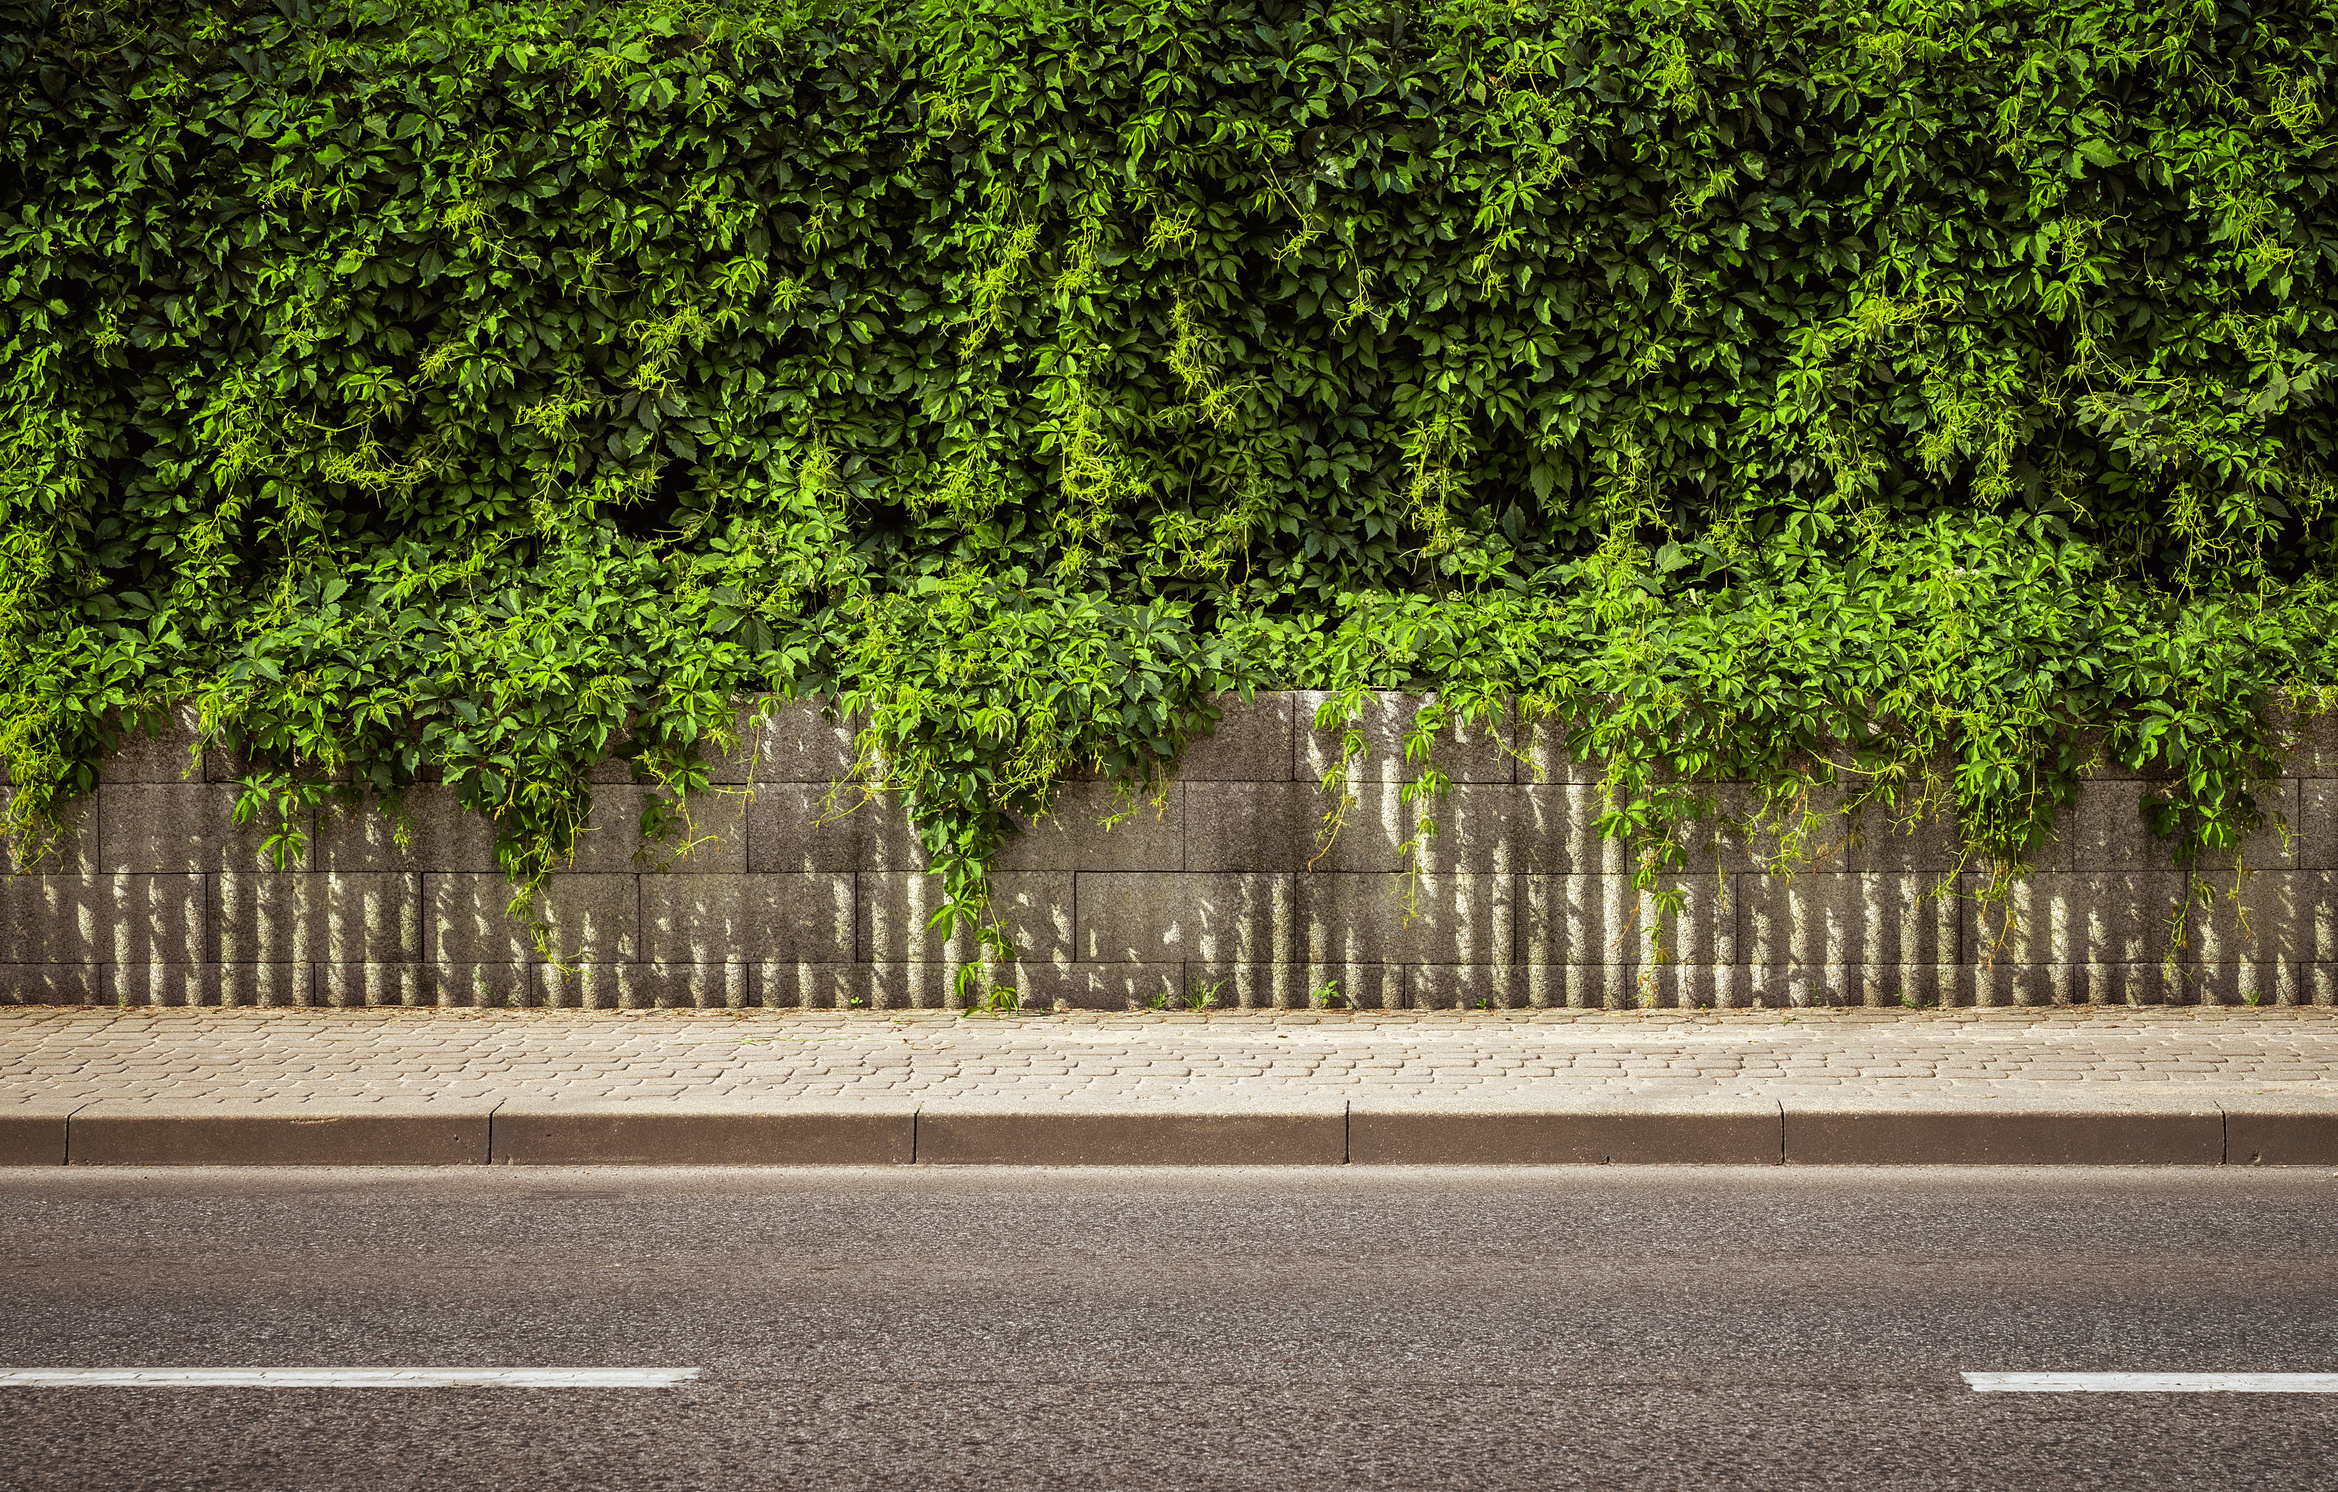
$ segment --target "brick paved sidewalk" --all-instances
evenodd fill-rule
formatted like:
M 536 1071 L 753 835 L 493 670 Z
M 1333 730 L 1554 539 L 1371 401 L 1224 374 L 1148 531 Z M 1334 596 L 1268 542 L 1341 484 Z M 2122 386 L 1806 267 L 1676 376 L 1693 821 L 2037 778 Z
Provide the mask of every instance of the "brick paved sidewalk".
M 2212 1097 L 2246 1094 L 2338 1095 L 2338 1012 L 2318 1008 L 1734 1012 L 1385 1013 L 969 1019 L 919 1012 L 316 1010 L 0 1007 L 0 1111 L 83 1102 L 401 1102 L 708 1100 L 796 1103 L 842 1100 L 1072 1099 L 1112 1103 L 1405 1099 L 1516 1102 L 1594 1098 Z

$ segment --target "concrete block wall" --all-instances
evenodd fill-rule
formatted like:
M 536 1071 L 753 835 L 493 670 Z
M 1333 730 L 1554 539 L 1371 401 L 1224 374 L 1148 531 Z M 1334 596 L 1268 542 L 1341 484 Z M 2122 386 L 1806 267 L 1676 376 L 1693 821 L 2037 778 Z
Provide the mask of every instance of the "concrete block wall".
M 2338 994 L 2338 743 L 2325 720 L 2303 729 L 2268 805 L 2278 817 L 2232 870 L 2213 873 L 2176 933 L 2187 885 L 2140 818 L 2141 781 L 2092 779 L 2036 872 L 2000 904 L 1978 898 L 1986 878 L 1961 867 L 1953 826 L 1823 823 L 1796 872 L 1775 874 L 1776 844 L 1721 823 L 1700 827 L 1672 911 L 1633 887 L 1622 847 L 1598 837 L 1598 768 L 1566 760 L 1553 735 L 1448 734 L 1437 759 L 1455 782 L 1410 870 L 1403 849 L 1422 806 L 1403 803 L 1404 736 L 1418 701 L 1390 694 L 1370 702 L 1341 829 L 1326 843 L 1322 772 L 1340 753 L 1339 732 L 1313 728 L 1320 696 L 1283 692 L 1236 704 L 1157 799 L 1125 800 L 1103 783 L 1079 781 L 1001 857 L 992 885 L 1017 955 L 996 977 L 1030 1005 L 1112 1009 L 1208 997 L 1224 1008 L 1289 1008 L 1327 1000 L 1364 1009 L 1852 1004 L 2331 1003 Z M 928 926 L 942 898 L 898 799 L 865 800 L 849 783 L 851 731 L 803 705 L 743 718 L 740 748 L 719 765 L 684 848 L 639 840 L 643 796 L 620 762 L 595 769 L 593 811 L 575 860 L 537 899 L 549 948 L 511 918 L 489 826 L 429 783 L 408 794 L 404 834 L 373 808 L 321 812 L 299 868 L 271 871 L 257 829 L 236 826 L 231 764 L 190 753 L 191 731 L 139 742 L 110 760 L 63 844 L 36 868 L 0 880 L 0 1002 L 934 1008 L 946 1006 L 974 942 Z

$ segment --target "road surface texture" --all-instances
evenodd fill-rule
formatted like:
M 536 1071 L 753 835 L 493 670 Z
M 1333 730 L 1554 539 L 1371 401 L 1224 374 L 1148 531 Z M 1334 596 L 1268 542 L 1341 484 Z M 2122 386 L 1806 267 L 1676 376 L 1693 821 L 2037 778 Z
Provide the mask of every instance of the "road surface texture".
M 670 1388 L 0 1388 L 0 1488 L 889 1488 L 2101 1488 L 2338 1486 L 2338 1395 L 1975 1394 L 1961 1371 L 2330 1371 L 2338 1367 L 2338 1178 L 2325 1169 L 1610 1168 L 884 1169 L 15 1170 L 0 1175 L 0 1368 L 162 1366 L 700 1367 L 699 1380 Z

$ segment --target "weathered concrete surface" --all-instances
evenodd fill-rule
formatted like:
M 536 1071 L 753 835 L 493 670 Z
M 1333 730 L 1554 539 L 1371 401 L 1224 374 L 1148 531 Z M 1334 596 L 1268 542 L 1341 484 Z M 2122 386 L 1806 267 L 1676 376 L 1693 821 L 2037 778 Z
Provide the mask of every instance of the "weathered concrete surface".
M 529 1165 L 597 1164 L 746 1165 L 908 1164 L 915 1158 L 915 1104 L 870 1102 L 844 1105 L 776 1105 L 737 1101 L 718 1103 L 647 1099 L 603 1099 L 560 1104 L 513 1104 L 497 1109 L 493 1121 L 493 1157 L 496 1164 Z
M 920 1163 L 1003 1165 L 1338 1165 L 1346 1159 L 1346 1105 L 1338 1101 L 1234 1103 L 1096 1103 L 1005 1098 L 935 1101 L 921 1105 L 917 1118 L 917 1152 Z
M 1789 1164 L 1836 1165 L 1945 1164 L 2073 1165 L 2217 1165 L 2225 1161 L 2225 1117 L 2219 1102 L 2209 1095 L 2145 1097 L 2097 1093 L 2041 1101 L 2015 1098 L 1869 1095 L 1832 1100 L 1797 1097 L 1784 1101 L 1784 1159 Z
M 461 1101 L 308 1103 L 114 1099 L 95 1102 L 75 1110 L 68 1123 L 68 1163 L 79 1165 L 481 1165 L 489 1159 L 489 1118 L 493 1104 Z

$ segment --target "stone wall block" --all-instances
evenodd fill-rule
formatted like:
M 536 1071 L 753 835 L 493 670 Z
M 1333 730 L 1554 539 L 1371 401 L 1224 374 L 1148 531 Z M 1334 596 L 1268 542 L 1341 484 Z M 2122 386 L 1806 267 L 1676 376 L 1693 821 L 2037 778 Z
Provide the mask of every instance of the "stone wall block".
M 607 1010 L 621 1008 L 620 974 L 623 964 L 598 962 L 566 962 L 559 964 L 544 963 L 531 966 L 530 973 L 533 984 L 530 1003 L 548 1009 Z
M 1108 782 L 1091 780 L 1066 783 L 1059 789 L 1052 811 L 1044 817 L 1022 823 L 1020 835 L 1003 846 L 995 864 L 1002 871 L 1176 871 L 1183 870 L 1187 792 L 1183 783 L 1169 782 L 1156 796 L 1142 791 L 1124 797 Z
M 208 933 L 206 878 L 200 875 L 118 875 L 99 879 L 111 901 L 111 914 L 106 923 L 112 963 L 126 965 L 205 964 L 213 958 Z
M 2243 873 L 2207 871 L 2194 882 L 2194 899 L 2186 910 L 2182 959 L 2188 963 L 2206 965 L 2276 961 L 2302 963 L 2338 957 L 2338 870 L 2266 870 Z
M 1222 715 L 1212 735 L 1188 743 L 1175 775 L 1182 781 L 1263 783 L 1293 780 L 1295 759 L 1294 696 L 1287 692 L 1259 692 L 1249 704 L 1232 694 L 1218 696 L 1214 702 Z
M 2338 869 L 2338 776 L 2297 779 L 2298 811 L 2294 819 L 2296 867 L 2302 869 Z
M 99 794 L 91 794 L 64 804 L 56 837 L 36 849 L 32 842 L 8 838 L 8 860 L 2 869 L 22 873 L 76 875 L 94 874 L 101 869 L 99 810 Z M 12 808 L 15 788 L 0 785 L 0 823 Z
M 586 824 L 575 840 L 572 864 L 561 873 L 626 874 L 635 872 L 737 874 L 748 870 L 747 794 L 743 791 L 715 791 L 688 796 L 683 806 L 687 818 L 668 839 L 650 840 L 641 834 L 642 815 L 653 795 L 664 796 L 661 789 L 643 786 L 595 785 Z
M 1025 964 L 1003 973 L 998 983 L 1016 989 L 1024 1009 L 1043 1010 L 1065 1007 L 1076 1010 L 1130 1011 L 1156 1009 L 1179 1011 L 1193 1009 L 1201 991 L 1189 984 L 1183 962 L 1102 964 L 1073 962 L 1058 964 Z M 1232 1007 L 1221 991 L 1219 1008 Z
M 2338 778 L 2338 712 L 2317 712 L 2287 706 L 2275 709 L 2271 716 L 2272 736 L 2278 750 L 2284 758 L 2284 770 L 2293 775 L 2306 778 Z
M 0 963 L 0 1005 L 84 1005 L 101 1003 L 104 998 L 103 965 L 94 962 L 71 964 L 30 963 Z
M 318 1004 L 339 1008 L 382 1006 L 450 1008 L 518 1008 L 535 1004 L 528 965 L 513 963 L 326 963 L 316 965 L 315 999 Z
M 836 873 L 774 874 L 760 875 L 671 875 L 640 878 L 647 959 L 657 963 L 721 965 L 736 959 L 749 964 L 770 961 L 853 962 L 856 876 Z
M 618 1006 L 627 1009 L 742 1009 L 753 1003 L 752 970 L 746 959 L 736 958 L 722 962 L 689 963 L 650 961 L 617 965 Z
M 2284 958 L 2236 960 L 2188 966 L 2179 973 L 2191 996 L 2191 1003 L 2213 1006 L 2294 1006 L 2312 1004 L 2312 983 L 2305 966 Z
M 1423 764 L 1407 760 L 1405 748 L 1418 711 L 1432 696 L 1382 692 L 1365 697 L 1361 720 L 1355 724 L 1365 741 L 1364 753 L 1347 767 L 1349 782 L 1409 781 L 1419 775 Z M 1451 720 L 1435 739 L 1432 760 L 1454 782 L 1510 783 L 1518 779 L 1514 726 L 1508 721 L 1464 725 Z M 1341 760 L 1345 747 L 1342 727 L 1318 728 L 1315 723 L 1319 708 L 1336 696 L 1320 691 L 1300 691 L 1293 696 L 1297 753 L 1294 775 L 1302 781 L 1320 782 L 1325 771 Z
M 1392 801 L 1396 785 L 1360 784 L 1338 834 L 1327 848 L 1321 845 L 1325 821 L 1336 801 L 1313 782 L 1279 781 L 1252 783 L 1226 781 L 1190 784 L 1185 797 L 1184 869 L 1190 872 L 1302 872 L 1314 861 L 1317 869 L 1392 870 L 1402 865 L 1392 824 L 1370 806 L 1383 787 Z
M 2047 964 L 1995 963 L 1966 967 L 1963 971 L 1973 1005 L 1986 1008 L 2080 1005 L 2138 1006 L 2193 1004 L 2197 989 L 2181 970 L 2156 961 L 2141 963 L 2077 963 Z
M 1402 964 L 1354 961 L 1306 964 L 1298 972 L 1299 999 L 1293 1004 L 1300 1008 L 1354 1010 L 1397 1010 L 1406 1008 L 1406 968 Z
M 1577 760 L 1569 754 L 1566 743 L 1572 726 L 1571 722 L 1543 719 L 1522 728 L 1522 752 L 1516 780 L 1533 783 L 1595 785 L 1603 779 L 1607 765 L 1604 760 Z
M 20 874 L 0 877 L 0 964 L 102 964 L 112 952 L 112 934 L 118 878 L 108 876 Z
M 1961 911 L 1954 884 L 1935 874 L 1835 874 L 1807 872 L 1789 875 L 1751 875 L 1737 882 L 1740 923 L 1739 944 L 1749 965 L 1828 966 L 1956 963 L 1959 959 Z
M 306 961 L 416 963 L 423 958 L 422 877 L 415 874 L 330 874 L 226 872 L 210 878 L 211 920 L 218 959 L 224 963 Z
M 406 843 L 400 845 L 400 826 L 376 800 L 354 805 L 332 805 L 320 810 L 314 847 L 306 864 L 328 872 L 441 872 L 496 873 L 495 824 L 488 816 L 463 809 L 453 789 L 439 784 L 415 784 L 404 791 L 400 805 Z
M 1310 964 L 1508 964 L 1516 957 L 1517 876 L 1501 875 L 1315 874 L 1298 877 L 1299 910 L 1306 933 L 1305 956 Z
M 1596 858 L 1597 850 L 1577 844 L 1568 814 L 1569 798 L 1582 790 L 1573 786 L 1519 786 L 1499 784 L 1456 784 L 1441 799 L 1417 795 L 1414 803 L 1391 803 L 1387 815 L 1399 840 L 1418 835 L 1414 867 L 1432 874 L 1471 874 L 1562 873 L 1574 867 L 1577 848 Z M 1434 822 L 1435 832 L 1420 837 L 1419 824 L 1423 816 Z M 1380 790 L 1394 798 L 1394 784 L 1382 784 Z
M 2077 873 L 2115 871 L 2165 871 L 2174 869 L 2174 841 L 2156 838 L 2143 812 L 2145 797 L 2158 794 L 2161 784 L 2129 779 L 2089 779 L 2081 784 L 2077 800 L 2061 812 L 2052 844 L 2039 860 L 2039 869 Z M 2281 778 L 2255 788 L 2256 801 L 2267 822 L 2241 846 L 2240 863 L 2253 868 L 2292 868 L 2299 864 L 2300 832 L 2308 823 L 2298 778 Z M 2207 856 L 2210 865 L 2230 865 L 2234 859 L 2229 851 Z
M 2184 878 L 2175 872 L 2043 872 L 2012 884 L 2004 903 L 1992 904 L 1979 900 L 1989 878 L 1974 872 L 1960 877 L 1962 912 L 1960 936 L 1963 959 L 1974 964 L 2039 964 L 2152 963 L 2166 958 L 2173 949 L 2173 920 L 2184 892 Z
M 546 961 L 527 925 L 505 914 L 515 888 L 500 875 L 447 873 L 424 876 L 426 958 L 433 963 L 535 964 Z M 637 881 L 655 886 L 675 878 L 572 874 L 556 875 L 537 892 L 535 911 L 550 926 L 546 936 L 552 960 L 627 961 L 639 956 L 640 935 Z M 738 876 L 710 878 L 736 882 Z
M 1524 876 L 1522 891 L 1524 907 L 1520 961 L 1530 964 L 1606 965 L 1626 969 L 1657 963 L 1730 964 L 1737 963 L 1736 877 L 1684 876 L 1676 883 L 1683 899 L 1678 913 L 1662 913 L 1653 893 L 1636 890 L 1629 875 Z
M 1306 982 L 1307 968 L 1293 963 L 1240 963 L 1229 961 L 1192 960 L 1184 964 L 1184 992 L 1216 1003 L 1212 1008 L 1247 1011 L 1270 1009 L 1305 1009 L 1313 986 Z
M 326 962 L 315 965 L 314 1003 L 332 1008 L 377 1007 L 434 1007 L 456 1001 L 442 1001 L 430 967 L 418 962 Z
M 178 1007 L 216 1006 L 239 1007 L 294 1007 L 312 1004 L 314 983 L 313 966 L 307 963 L 276 962 L 259 964 L 116 964 L 106 966 L 103 1003 L 115 1005 Z
M 825 718 L 816 701 L 769 701 L 770 718 L 755 721 L 752 774 L 754 782 L 826 783 L 844 780 L 851 772 L 855 760 L 854 741 L 857 727 L 851 720 Z
M 1252 965 L 1293 963 L 1297 946 L 1298 909 L 1295 876 L 1268 874 L 1081 873 L 1076 879 L 1075 959 L 1082 962 L 1137 963 L 1195 962 Z
M 99 781 L 102 786 L 120 783 L 201 783 L 210 775 L 192 753 L 200 714 L 192 703 L 175 706 L 168 719 L 153 730 L 123 737 L 116 750 L 99 761 Z
M 1943 1008 L 1971 1004 L 1971 992 L 1962 965 L 1951 963 L 1784 963 L 1751 965 L 1742 972 L 1743 1004 L 1763 1008 Z
M 877 966 L 852 962 L 769 959 L 750 962 L 750 1003 L 768 1009 L 829 1009 L 886 1008 L 871 999 L 871 981 Z M 913 1008 L 904 998 L 890 1008 Z
M 238 827 L 233 820 L 238 791 L 230 786 L 210 784 L 125 783 L 106 786 L 99 792 L 99 844 L 102 869 L 115 874 L 197 873 L 224 869 L 267 870 L 273 866 L 263 845 L 278 825 L 272 814 L 256 815 L 251 823 Z M 296 826 L 314 842 L 314 821 L 305 811 L 296 817 Z
M 977 956 L 980 947 L 972 930 L 962 928 L 948 935 L 929 923 L 945 902 L 942 877 L 934 874 L 865 874 L 859 877 L 861 907 L 857 947 L 860 962 L 960 962 Z M 1019 958 L 1048 962 L 1073 957 L 1075 873 L 1067 871 L 995 872 L 990 879 L 990 915 L 1003 923 Z
M 745 809 L 747 868 L 751 873 L 783 872 L 924 871 L 929 860 L 907 816 L 907 801 L 899 794 L 866 795 L 851 783 L 769 783 L 757 785 Z
M 1404 994 L 1406 1007 L 1423 1011 L 1526 1008 L 1535 1006 L 1536 982 L 1524 965 L 1416 965 L 1405 969 Z M 1551 1003 L 1547 976 L 1541 985 L 1546 1005 Z

